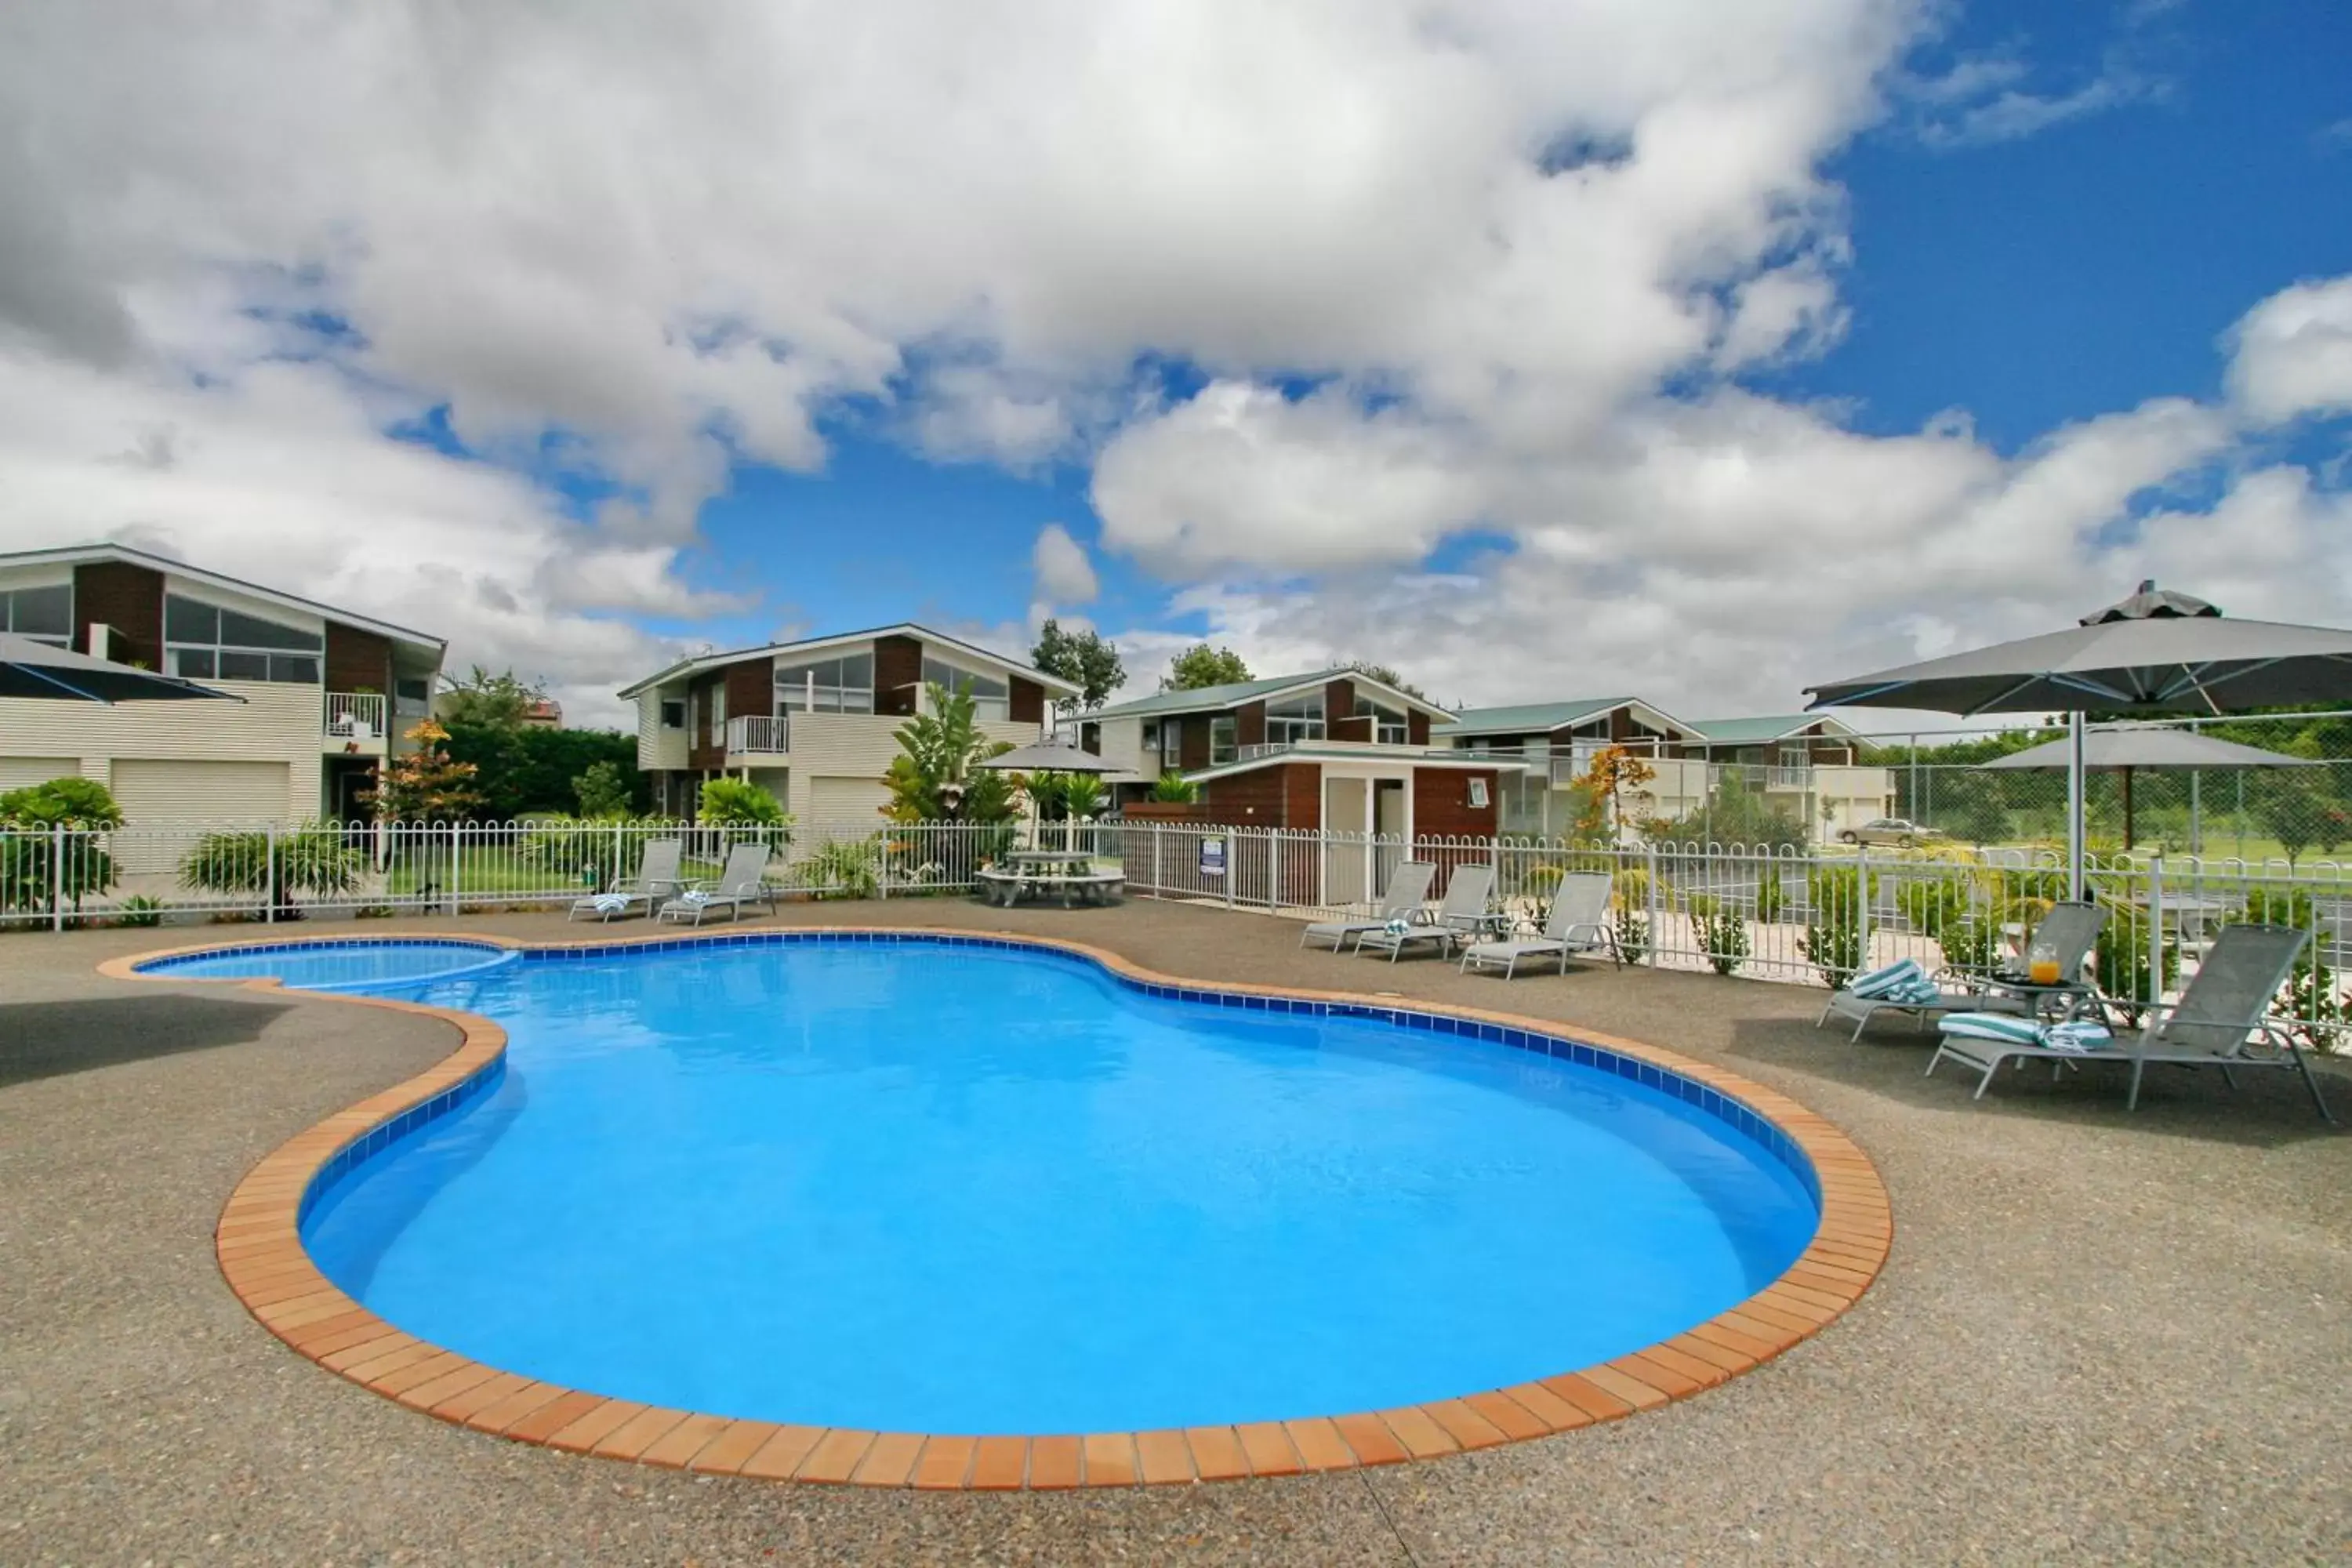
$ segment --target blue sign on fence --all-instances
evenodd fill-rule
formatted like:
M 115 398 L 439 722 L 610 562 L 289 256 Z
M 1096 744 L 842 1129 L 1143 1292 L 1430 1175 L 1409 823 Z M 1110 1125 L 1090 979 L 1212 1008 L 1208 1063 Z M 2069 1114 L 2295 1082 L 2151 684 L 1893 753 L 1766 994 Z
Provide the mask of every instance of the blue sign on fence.
M 1221 836 L 1202 837 L 1200 842 L 1199 872 L 1201 876 L 1222 878 L 1225 873 L 1227 839 Z

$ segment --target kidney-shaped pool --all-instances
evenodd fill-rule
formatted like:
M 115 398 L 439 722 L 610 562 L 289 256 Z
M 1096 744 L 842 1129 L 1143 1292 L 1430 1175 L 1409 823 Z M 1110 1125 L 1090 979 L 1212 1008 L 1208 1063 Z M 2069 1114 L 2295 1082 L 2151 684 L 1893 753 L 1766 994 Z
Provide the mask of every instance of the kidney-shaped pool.
M 440 950 L 416 961 L 451 973 L 401 982 L 396 965 L 344 943 L 352 973 L 305 958 L 307 984 L 349 984 L 488 1016 L 509 1033 L 504 1068 L 481 1093 L 334 1173 L 311 1194 L 303 1240 L 332 1282 L 398 1328 L 482 1363 L 601 1394 L 718 1415 L 846 1427 L 986 1435 L 1150 1428 L 1285 1419 L 1439 1400 L 1596 1363 L 1678 1334 L 1764 1289 L 1804 1251 L 1821 1215 L 1801 1152 L 1737 1104 L 1587 1047 L 1520 1048 L 1501 1030 L 1231 997 L 1197 999 L 1119 978 L 1076 955 L 975 941 L 807 939 L 551 954 L 483 967 Z M 273 971 L 268 953 L 173 960 L 174 977 Z

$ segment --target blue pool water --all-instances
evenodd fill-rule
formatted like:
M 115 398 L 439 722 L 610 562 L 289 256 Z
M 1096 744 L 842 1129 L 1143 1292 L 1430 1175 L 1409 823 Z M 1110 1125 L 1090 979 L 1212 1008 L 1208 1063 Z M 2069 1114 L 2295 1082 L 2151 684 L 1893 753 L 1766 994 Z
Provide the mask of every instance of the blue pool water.
M 1654 1342 L 1731 1306 L 1780 1273 L 1808 1243 L 1819 1209 L 1785 1162 L 1711 1112 L 1619 1076 L 1517 1048 L 1370 1020 L 1264 1013 L 1146 995 L 1076 957 L 935 942 L 793 942 L 531 960 L 392 993 L 488 1015 L 509 1030 L 508 1067 L 494 1089 L 355 1166 L 314 1204 L 304 1234 L 324 1272 L 394 1324 L 490 1364 L 614 1396 L 732 1415 L 871 1428 L 987 1434 L 1142 1428 L 1303 1416 L 1425 1401 L 1552 1374 Z
M 162 960 L 140 966 L 142 973 L 209 979 L 278 977 L 287 986 L 322 991 L 382 991 L 394 984 L 458 975 L 500 966 L 520 960 L 520 952 L 478 942 L 415 940 L 246 945 L 219 953 Z

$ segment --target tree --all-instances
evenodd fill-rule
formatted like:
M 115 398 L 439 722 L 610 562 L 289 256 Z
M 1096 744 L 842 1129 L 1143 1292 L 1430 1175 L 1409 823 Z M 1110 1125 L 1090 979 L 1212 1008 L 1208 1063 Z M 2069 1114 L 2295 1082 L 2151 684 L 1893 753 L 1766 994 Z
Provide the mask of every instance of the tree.
M 476 809 L 481 819 L 498 821 L 568 814 L 579 805 L 574 782 L 601 763 L 609 763 L 625 790 L 625 811 L 642 812 L 651 804 L 650 780 L 636 768 L 636 737 L 620 731 L 464 724 L 448 726 L 448 751 L 452 760 L 473 764 L 477 770 L 472 787 L 480 798 Z
M 789 843 L 792 818 L 768 791 L 743 780 L 719 776 L 705 781 L 700 787 L 697 820 L 699 825 L 730 830 L 729 836 L 777 844 Z
M 1003 771 L 982 769 L 979 763 L 1013 748 L 990 739 L 977 728 L 972 700 L 968 691 L 951 692 L 933 682 L 928 688 L 929 711 L 917 716 L 895 732 L 902 753 L 892 760 L 884 780 L 892 798 L 881 812 L 892 821 L 910 824 L 929 821 L 1008 822 L 1015 816 L 1011 778 Z
M 1160 683 L 1161 690 L 1189 690 L 1252 680 L 1254 675 L 1241 657 L 1226 647 L 1213 647 L 1203 641 L 1177 655 Z
M 1593 752 L 1585 771 L 1573 781 L 1584 803 L 1571 834 L 1575 837 L 1596 840 L 1606 837 L 1612 825 L 1623 822 L 1622 793 L 1652 782 L 1656 771 L 1632 751 L 1621 745 L 1608 745 Z
M 582 816 L 592 818 L 614 818 L 630 816 L 633 805 L 631 785 L 616 761 L 607 759 L 595 762 L 571 782 Z
M 445 678 L 445 690 L 437 706 L 439 717 L 451 725 L 474 725 L 512 729 L 520 727 L 532 708 L 545 698 L 544 683 L 526 683 L 509 670 L 493 674 L 477 663 L 464 678 Z
M 1045 621 L 1031 656 L 1033 667 L 1080 687 L 1079 707 L 1090 711 L 1100 708 L 1108 694 L 1125 682 L 1126 673 L 1117 647 L 1091 629 L 1065 631 L 1054 618 Z
M 413 728 L 406 737 L 416 745 L 414 751 L 387 760 L 379 769 L 376 784 L 363 795 L 383 821 L 411 821 L 462 820 L 471 816 L 481 801 L 475 784 L 476 766 L 473 763 L 453 760 L 445 745 L 449 732 L 429 718 Z
M 1423 701 L 1429 701 L 1426 692 L 1416 685 L 1406 680 L 1391 667 L 1366 660 L 1355 659 L 1347 661 L 1344 668 L 1368 677 Z

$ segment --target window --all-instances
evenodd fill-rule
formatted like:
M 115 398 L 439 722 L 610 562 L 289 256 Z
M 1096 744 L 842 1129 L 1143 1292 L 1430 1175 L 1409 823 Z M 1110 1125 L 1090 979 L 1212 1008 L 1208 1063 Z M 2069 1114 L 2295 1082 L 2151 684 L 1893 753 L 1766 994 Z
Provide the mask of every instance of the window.
M 72 588 L 68 584 L 0 592 L 0 629 L 69 649 L 73 633 Z
M 939 684 L 950 691 L 968 693 L 973 700 L 975 718 L 982 720 L 1010 720 L 1009 685 L 1003 678 L 981 674 L 944 661 L 926 651 L 921 665 L 921 679 L 927 684 Z
M 710 731 L 714 740 L 723 732 L 726 720 L 726 689 L 723 684 L 715 684 L 709 690 L 709 720 Z
M 395 680 L 395 695 L 398 701 L 404 704 L 426 705 L 431 701 L 430 679 L 419 678 L 404 678 Z
M 1162 721 L 1146 721 L 1142 727 L 1142 748 L 1148 760 L 1155 758 L 1161 772 L 1181 769 L 1182 720 L 1171 719 Z
M 1210 723 L 1210 763 L 1213 767 L 1235 761 L 1238 757 L 1237 721 L 1233 714 L 1212 717 Z
M 662 700 L 659 704 L 659 722 L 663 729 L 682 729 L 686 727 L 687 718 L 687 703 L 682 700 Z
M 776 712 L 802 711 L 869 713 L 874 711 L 874 664 L 870 651 L 778 668 L 775 673 Z
M 320 633 L 306 631 L 182 596 L 166 594 L 164 625 L 168 673 L 185 678 L 318 684 L 324 637 Z
M 1379 743 L 1402 745 L 1408 742 L 1409 728 L 1407 715 L 1403 710 L 1387 707 L 1360 695 L 1355 701 L 1355 716 L 1370 719 L 1370 738 Z
M 1323 693 L 1318 692 L 1267 706 L 1266 712 L 1266 737 L 1270 745 L 1323 740 L 1325 736 L 1325 704 Z

